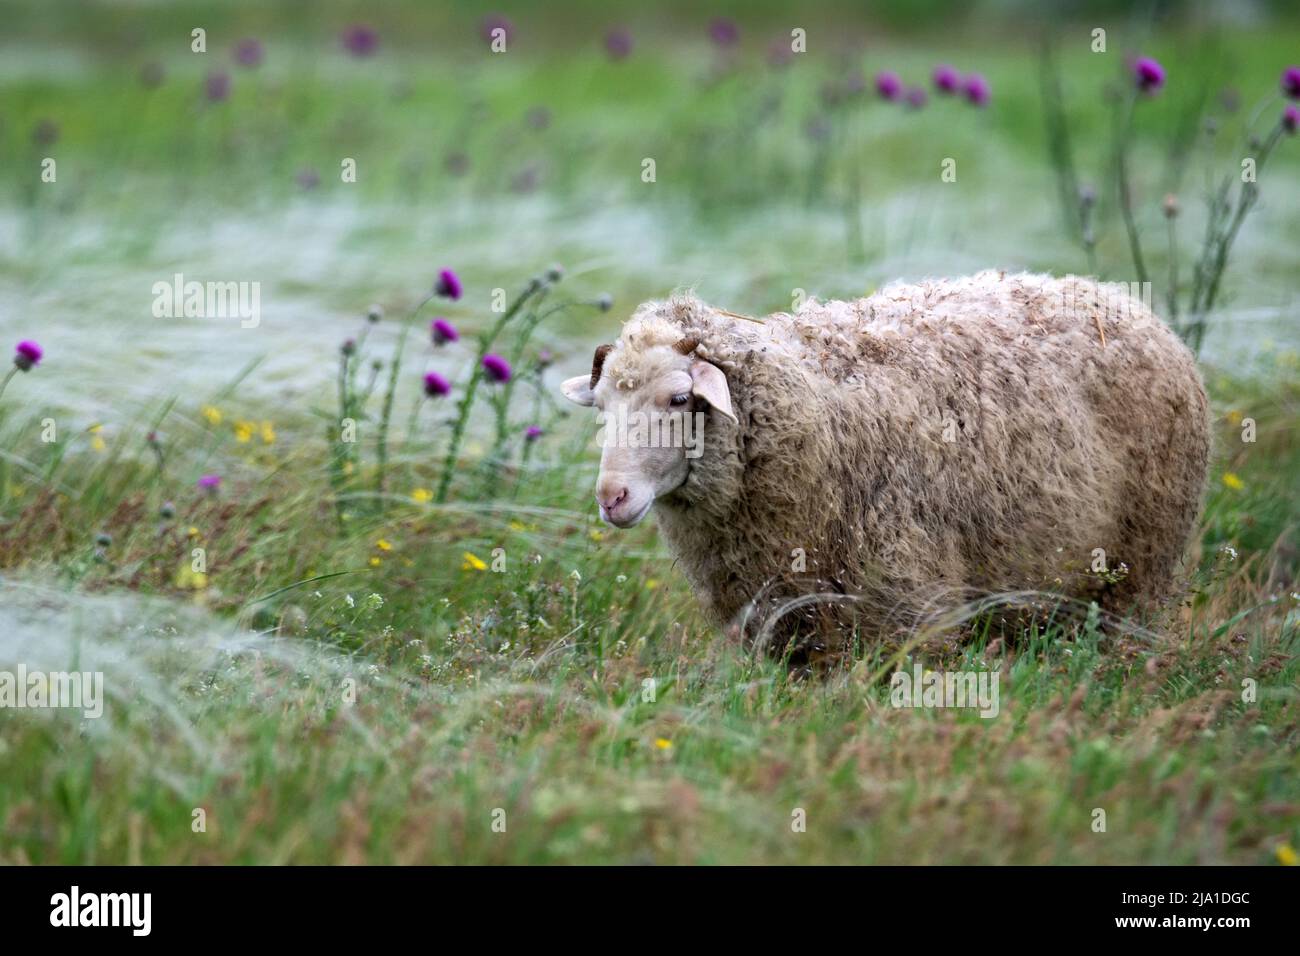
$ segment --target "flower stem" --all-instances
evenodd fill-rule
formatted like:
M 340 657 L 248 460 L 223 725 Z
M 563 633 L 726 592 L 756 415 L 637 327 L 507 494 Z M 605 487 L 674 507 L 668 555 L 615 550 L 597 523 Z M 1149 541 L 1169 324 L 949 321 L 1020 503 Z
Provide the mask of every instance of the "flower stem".
M 1132 197 L 1127 168 L 1127 139 L 1132 126 L 1132 119 L 1138 93 L 1129 94 L 1125 104 L 1121 109 L 1122 121 L 1117 123 L 1115 158 L 1115 167 L 1120 199 L 1120 210 L 1123 217 L 1138 281 L 1144 289 L 1150 279 L 1142 253 L 1140 239 L 1132 208 Z
M 437 293 L 430 293 L 412 311 L 405 320 L 392 361 L 390 365 L 388 386 L 385 394 L 380 423 L 378 447 L 378 466 L 376 480 L 376 487 L 382 507 L 382 496 L 385 490 L 385 480 L 388 457 L 387 440 L 392 410 L 405 343 L 415 319 L 422 310 L 434 297 Z
M 529 298 L 546 287 L 544 283 L 535 279 L 527 286 L 490 330 L 479 338 L 479 346 L 469 380 L 457 406 L 457 412 L 435 499 L 440 504 L 445 502 L 449 491 L 452 475 L 456 465 L 468 420 L 478 386 L 482 379 L 483 367 L 482 362 L 506 324 L 512 320 Z
M 1178 311 L 1178 253 L 1174 216 L 1167 216 L 1167 223 L 1169 270 L 1169 279 L 1167 293 L 1168 319 L 1173 328 L 1177 329 L 1179 324 Z
M 1249 182 L 1243 182 L 1239 190 L 1236 208 L 1226 229 L 1220 232 L 1208 245 L 1205 256 L 1206 266 L 1204 272 L 1203 295 L 1193 300 L 1192 307 L 1193 321 L 1189 327 L 1193 335 L 1191 345 L 1195 353 L 1199 354 L 1206 330 L 1206 319 L 1216 300 L 1230 251 L 1242 224 L 1257 200 L 1259 194 L 1257 175 L 1283 133 L 1283 126 L 1279 121 L 1259 150 L 1255 165 L 1256 179 Z

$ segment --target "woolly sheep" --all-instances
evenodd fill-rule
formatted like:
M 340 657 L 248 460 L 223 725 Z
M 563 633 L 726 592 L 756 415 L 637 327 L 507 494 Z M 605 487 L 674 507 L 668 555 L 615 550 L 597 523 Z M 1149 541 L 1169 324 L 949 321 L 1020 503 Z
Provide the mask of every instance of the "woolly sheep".
M 1050 591 L 1122 611 L 1152 606 L 1167 596 L 1197 513 L 1211 448 L 1207 400 L 1193 357 L 1173 332 L 1124 288 L 1084 279 L 986 271 L 971 277 L 893 284 L 862 300 L 807 302 L 796 312 L 753 321 L 684 295 L 643 304 L 624 325 L 619 342 L 598 348 L 593 371 L 562 384 L 567 398 L 602 410 L 606 423 L 596 500 L 603 520 L 629 528 L 656 505 L 661 533 L 707 611 L 719 622 L 766 623 L 765 639 L 782 648 L 793 633 L 822 633 L 808 646 L 824 651 L 827 633 L 913 629 L 947 601 L 1013 591 Z M 614 439 L 621 416 L 640 412 L 652 423 L 702 412 L 698 449 Z M 836 609 L 825 628 L 827 606 L 853 608 L 853 625 Z

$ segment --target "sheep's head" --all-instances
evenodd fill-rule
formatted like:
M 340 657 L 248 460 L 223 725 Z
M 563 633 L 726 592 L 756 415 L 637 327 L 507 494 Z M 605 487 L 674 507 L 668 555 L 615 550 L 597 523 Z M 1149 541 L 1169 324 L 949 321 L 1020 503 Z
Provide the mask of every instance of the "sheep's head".
M 622 529 L 637 524 L 648 512 L 656 499 L 677 489 L 688 479 L 692 461 L 704 453 L 704 423 L 711 411 L 736 423 L 726 377 L 720 368 L 694 355 L 698 342 L 674 329 L 670 337 L 664 327 L 651 334 L 643 327 L 614 345 L 601 345 L 596 351 L 591 374 L 573 377 L 562 384 L 563 395 L 578 404 L 595 407 L 602 415 L 602 454 L 596 496 L 602 520 Z

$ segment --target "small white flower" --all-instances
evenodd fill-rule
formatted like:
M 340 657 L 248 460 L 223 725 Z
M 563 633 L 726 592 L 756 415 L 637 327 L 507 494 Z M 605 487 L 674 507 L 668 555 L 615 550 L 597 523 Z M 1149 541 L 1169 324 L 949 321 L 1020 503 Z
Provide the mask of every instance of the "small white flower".
M 575 582 L 581 582 L 582 578 L 580 573 L 576 568 L 569 573 L 569 578 Z
M 616 583 L 620 584 L 625 583 L 627 579 L 626 575 L 620 574 L 616 576 Z
M 349 608 L 355 608 L 355 603 L 354 598 L 349 594 L 345 595 L 345 602 Z

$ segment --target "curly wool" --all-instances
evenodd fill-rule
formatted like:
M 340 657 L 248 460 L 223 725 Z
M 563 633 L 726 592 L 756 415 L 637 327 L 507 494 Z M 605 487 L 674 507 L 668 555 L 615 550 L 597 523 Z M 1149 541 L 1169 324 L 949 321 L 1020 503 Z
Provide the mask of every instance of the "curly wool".
M 936 595 L 972 595 L 1031 589 L 1101 600 L 1108 609 L 1126 611 L 1166 597 L 1197 514 L 1211 446 L 1207 399 L 1193 357 L 1173 332 L 1125 289 L 1085 279 L 987 271 L 971 277 L 893 284 L 859 301 L 806 302 L 796 314 L 775 314 L 757 324 L 715 309 L 688 294 L 644 305 L 629 319 L 604 371 L 632 384 L 658 374 L 653 346 L 698 338 L 695 354 L 725 371 L 739 425 L 712 414 L 686 483 L 657 503 L 661 531 L 705 607 L 720 622 L 814 594 L 842 595 L 857 608 L 872 608 L 875 630 L 916 626 L 935 606 Z M 1092 573 L 1097 550 L 1103 548 L 1109 580 Z

